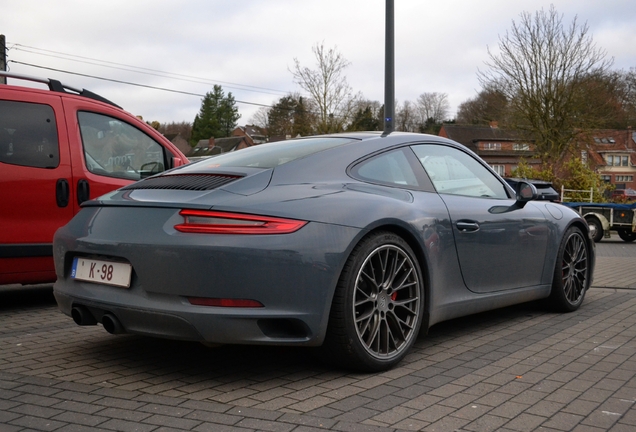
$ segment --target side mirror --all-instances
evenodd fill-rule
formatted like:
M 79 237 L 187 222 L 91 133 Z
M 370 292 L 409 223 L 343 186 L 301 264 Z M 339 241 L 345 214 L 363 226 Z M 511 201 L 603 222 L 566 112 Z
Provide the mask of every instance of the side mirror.
M 172 157 L 171 160 L 170 168 L 175 168 L 179 166 L 182 166 L 186 164 L 182 158 L 180 157 Z
M 535 186 L 530 183 L 521 180 L 517 186 L 517 191 L 516 200 L 518 205 L 522 207 L 529 201 L 538 199 L 538 192 Z

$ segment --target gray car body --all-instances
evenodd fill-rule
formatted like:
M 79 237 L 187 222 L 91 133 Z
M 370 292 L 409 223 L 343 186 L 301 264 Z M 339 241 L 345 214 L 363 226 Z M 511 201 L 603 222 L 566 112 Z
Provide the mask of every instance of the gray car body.
M 116 316 L 126 332 L 166 338 L 224 343 L 320 345 L 325 337 L 332 299 L 345 262 L 361 239 L 377 230 L 392 231 L 408 242 L 419 260 L 425 283 L 424 329 L 441 321 L 549 296 L 560 242 L 569 227 L 576 224 L 587 236 L 587 224 L 577 213 L 562 205 L 536 200 L 518 206 L 513 190 L 471 151 L 452 141 L 430 135 L 355 133 L 336 137 L 350 137 L 352 141 L 269 169 L 214 167 L 211 159 L 167 172 L 163 176 L 189 172 L 234 174 L 244 177 L 211 191 L 149 190 L 144 189 L 120 190 L 84 204 L 80 213 L 54 236 L 54 253 L 57 277 L 53 290 L 61 312 L 70 316 L 73 306 L 85 307 L 99 323 L 106 313 Z M 418 173 L 419 187 L 401 187 L 363 181 L 356 177 L 354 168 L 359 162 L 391 149 L 406 148 L 415 144 L 435 144 L 454 147 L 472 156 L 496 176 L 509 193 L 510 199 L 471 198 L 437 194 L 423 168 Z M 278 235 L 234 235 L 180 234 L 173 227 L 183 220 L 178 211 L 185 208 L 246 213 L 310 221 L 295 233 Z M 75 255 L 130 262 L 134 268 L 131 287 L 126 289 L 70 279 L 71 262 Z M 246 298 L 260 300 L 264 308 L 228 308 L 191 305 L 185 297 Z M 476 232 L 465 232 L 456 227 L 459 220 L 475 221 L 481 228 Z M 589 242 L 590 282 L 594 265 L 594 244 Z

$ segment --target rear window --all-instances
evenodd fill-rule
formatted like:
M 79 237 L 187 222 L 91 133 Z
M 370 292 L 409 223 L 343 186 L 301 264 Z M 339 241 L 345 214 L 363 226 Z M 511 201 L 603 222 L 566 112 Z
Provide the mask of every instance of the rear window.
M 179 170 L 181 174 L 190 171 L 199 171 L 206 168 L 229 167 L 239 167 L 272 168 L 286 163 L 324 150 L 342 145 L 352 141 L 352 138 L 328 138 L 322 137 L 316 138 L 298 139 L 262 144 L 212 157 L 189 165 Z

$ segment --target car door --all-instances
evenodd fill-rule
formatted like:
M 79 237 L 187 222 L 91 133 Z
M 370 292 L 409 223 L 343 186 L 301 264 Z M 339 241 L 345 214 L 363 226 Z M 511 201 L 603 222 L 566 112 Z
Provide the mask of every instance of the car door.
M 54 279 L 52 256 L 52 241 L 55 231 L 71 219 L 75 211 L 75 204 L 70 198 L 73 192 L 71 165 L 68 149 L 68 141 L 60 97 L 37 92 L 4 89 L 0 98 L 0 203 L 0 283 L 35 283 Z
M 548 243 L 549 230 L 545 217 L 535 205 L 519 206 L 500 179 L 483 164 L 467 152 L 452 146 L 423 144 L 411 146 L 446 206 L 450 215 L 457 253 L 463 278 L 467 288 L 474 292 L 484 293 L 540 285 Z
M 77 192 L 75 199 L 77 203 L 92 199 L 139 180 L 166 170 L 173 156 L 169 150 L 146 130 L 139 120 L 123 115 L 114 109 L 110 110 L 106 107 L 94 103 L 68 98 L 65 102 L 69 134 L 74 135 L 75 145 L 71 147 L 71 155 L 73 162 L 73 177 Z

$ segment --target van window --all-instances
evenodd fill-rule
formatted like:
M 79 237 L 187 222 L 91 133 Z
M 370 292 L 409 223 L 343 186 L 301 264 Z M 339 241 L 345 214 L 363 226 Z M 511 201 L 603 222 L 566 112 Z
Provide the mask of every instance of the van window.
M 78 120 L 83 144 L 86 167 L 92 173 L 105 176 L 136 180 L 165 171 L 165 155 L 163 146 L 138 129 L 118 119 L 105 115 L 88 112 L 78 112 Z
M 60 157 L 55 116 L 52 107 L 42 104 L 8 101 L 0 101 L 0 161 L 9 164 L 40 168 L 54 168 L 58 166 Z

